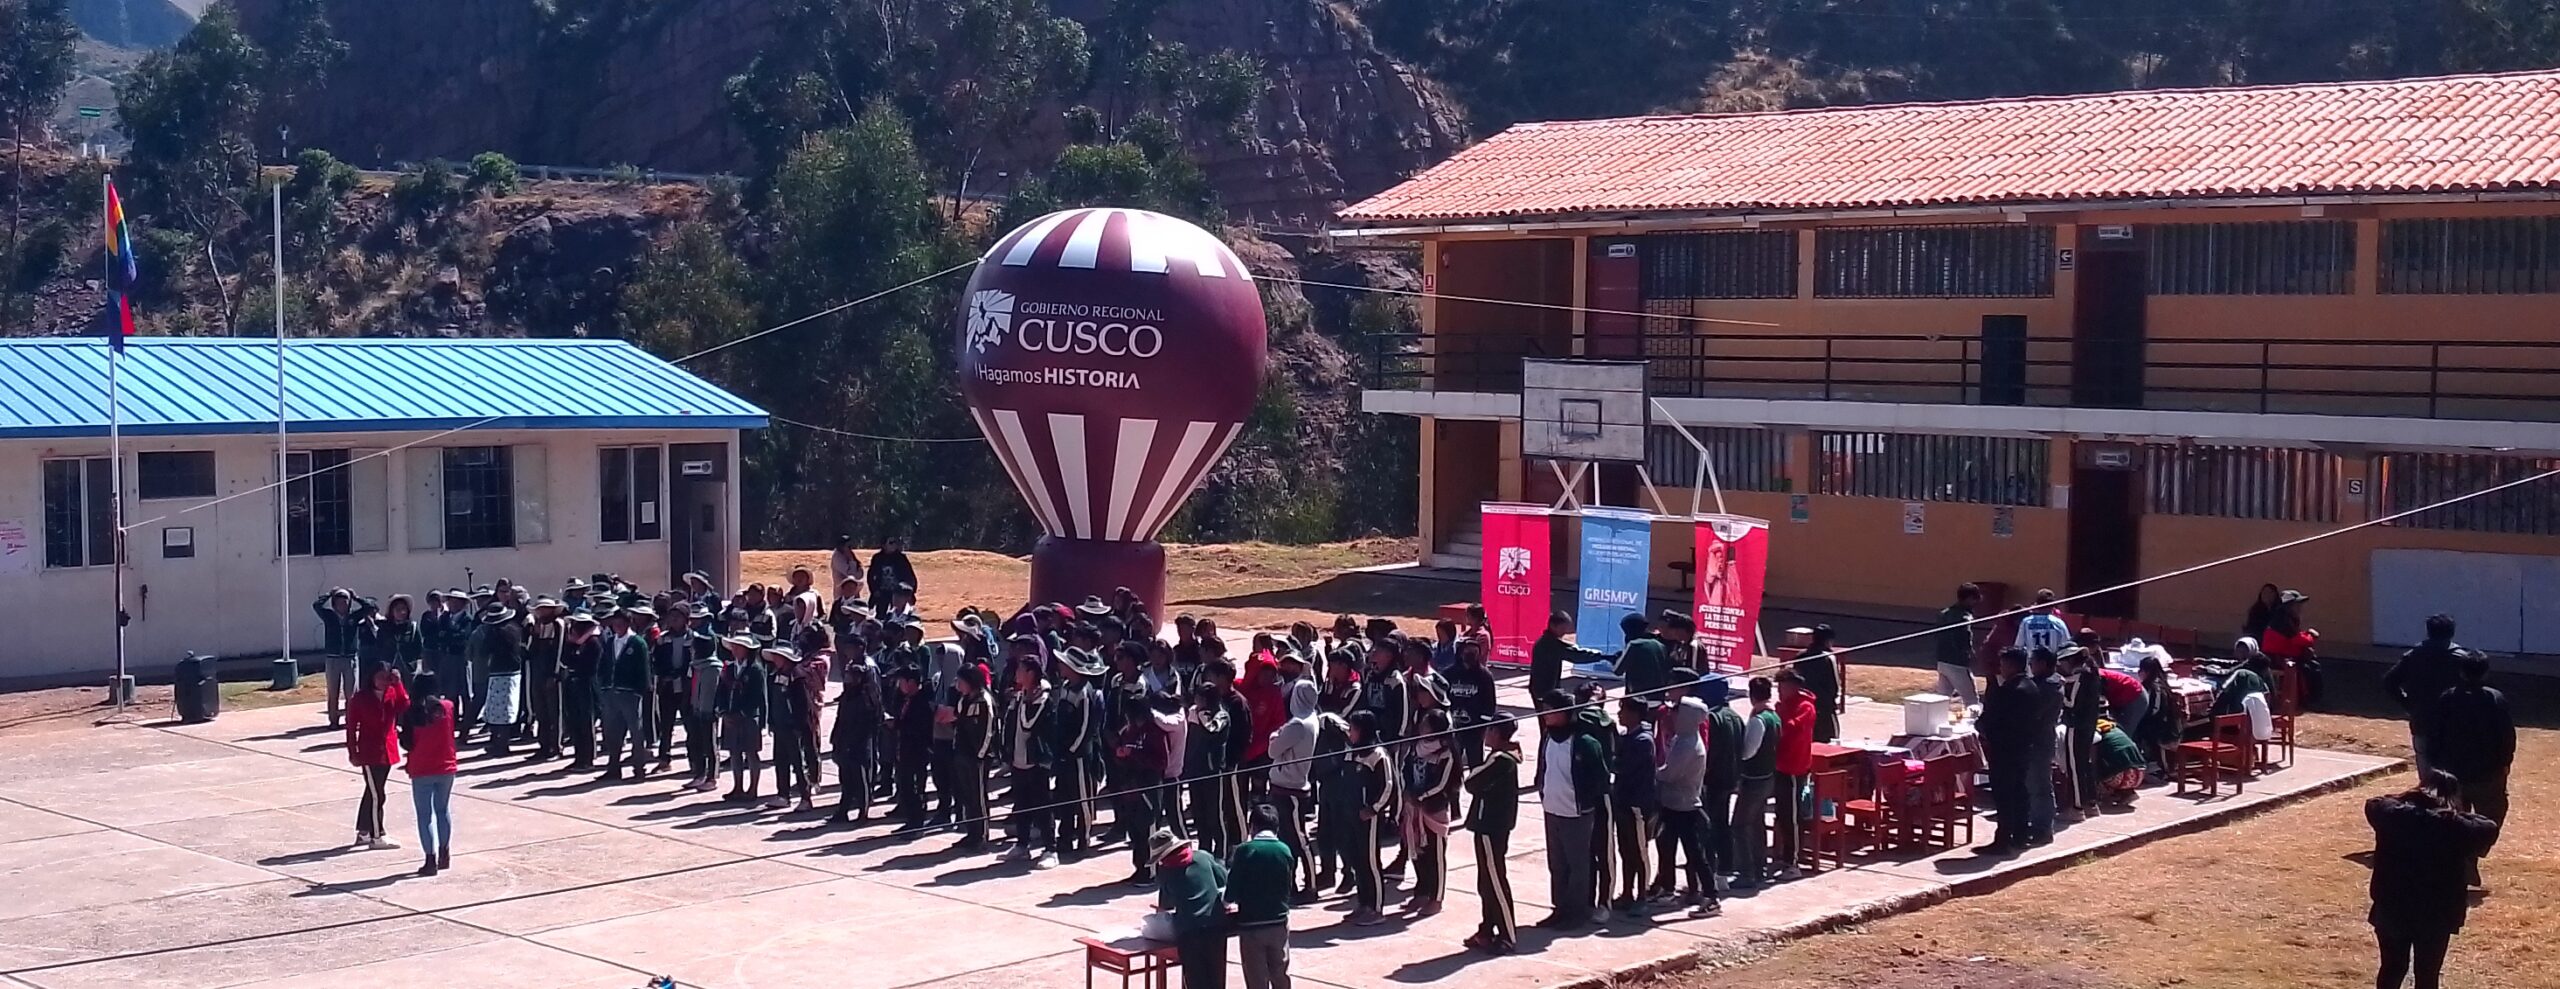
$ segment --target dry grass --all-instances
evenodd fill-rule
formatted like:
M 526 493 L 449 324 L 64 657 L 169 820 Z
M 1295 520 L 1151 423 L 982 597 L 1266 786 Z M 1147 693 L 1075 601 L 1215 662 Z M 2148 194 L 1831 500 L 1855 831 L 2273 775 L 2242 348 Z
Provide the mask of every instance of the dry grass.
M 1409 581 L 1381 580 L 1342 573 L 1347 570 L 1415 559 L 1412 539 L 1379 539 L 1299 546 L 1258 543 L 1168 546 L 1169 585 L 1173 599 L 1169 611 L 1205 615 L 1230 628 L 1285 628 L 1291 620 L 1329 620 L 1334 607 L 1401 616 L 1420 627 L 1437 604 Z M 918 571 L 918 610 L 928 619 L 943 619 L 970 605 L 1008 611 L 1022 604 L 1029 572 L 1027 558 L 973 550 L 940 550 L 909 554 Z M 784 584 L 792 567 L 807 566 L 825 582 L 828 553 L 816 550 L 743 552 L 741 580 Z M 1471 587 L 1447 584 L 1445 601 L 1472 598 Z M 858 553 L 867 563 L 873 552 L 866 548 Z
M 1958 900 L 1848 931 L 1782 946 L 1716 971 L 1664 978 L 1665 989 L 1812 989 L 1842 986 L 2028 989 L 2191 986 L 2259 989 L 2370 986 L 2374 964 L 2362 854 L 2371 847 L 2361 811 L 2364 799 L 2411 785 L 2406 772 L 2346 792 L 2320 797 L 2201 833 L 2174 838 L 1978 897 Z M 2521 737 L 2508 830 L 2484 868 L 2495 893 L 2475 908 L 2452 953 L 2445 984 L 2456 986 L 2560 986 L 2560 953 L 2550 943 L 2560 924 L 2560 824 L 2546 811 L 2560 795 L 2560 732 L 2526 728 Z M 2395 719 L 2309 713 L 2299 727 L 2305 747 L 2406 755 L 2406 727 Z M 1925 689 L 1935 678 L 1925 670 L 1859 666 L 1852 673 L 1852 691 L 1881 698 Z

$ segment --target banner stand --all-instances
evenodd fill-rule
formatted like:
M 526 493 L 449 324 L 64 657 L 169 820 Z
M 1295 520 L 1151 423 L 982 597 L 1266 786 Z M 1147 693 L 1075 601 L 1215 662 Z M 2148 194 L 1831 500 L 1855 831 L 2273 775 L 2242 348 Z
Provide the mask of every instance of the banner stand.
M 1480 598 L 1487 615 L 1488 662 L 1527 666 L 1532 646 L 1545 629 L 1552 593 L 1550 517 L 1555 512 L 1547 505 L 1489 502 L 1480 505 L 1483 551 Z

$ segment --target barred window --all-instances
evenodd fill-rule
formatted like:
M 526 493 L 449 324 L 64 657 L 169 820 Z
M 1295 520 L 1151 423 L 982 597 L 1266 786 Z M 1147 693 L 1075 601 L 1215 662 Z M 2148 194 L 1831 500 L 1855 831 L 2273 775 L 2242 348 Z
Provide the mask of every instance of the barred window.
M 2256 222 L 2163 225 L 2150 228 L 2149 267 L 2153 295 L 2292 295 L 2348 293 L 2355 254 L 2353 223 L 2346 221 L 2274 221 Z
M 1643 263 L 1640 295 L 1646 301 L 1677 299 L 1755 299 L 1792 298 L 1796 296 L 1798 271 L 1795 232 L 1787 230 L 1746 230 L 1691 234 L 1648 235 L 1640 240 Z
M 1913 298 L 1936 297 L 1983 298 L 2050 297 L 2053 293 L 2054 232 L 2050 226 L 2020 224 L 1819 229 L 1816 233 L 1817 277 L 1816 296 L 1826 298 Z
M 2338 493 L 2343 467 L 2340 457 L 2318 450 L 2273 447 L 2151 444 L 2147 449 L 2148 513 L 2304 522 L 2337 522 Z
M 1727 491 L 1783 492 L 1790 489 L 1785 470 L 1785 436 L 1775 431 L 1746 427 L 1690 427 L 1690 432 L 1709 449 L 1716 482 Z M 1646 468 L 1658 486 L 1681 487 L 1697 483 L 1699 463 L 1697 450 L 1672 427 L 1657 425 L 1648 430 Z
M 2381 253 L 2380 291 L 2385 294 L 2531 294 L 2560 292 L 2560 217 L 2392 220 L 2384 223 Z
M 2375 457 L 2380 499 L 2376 515 L 2387 516 L 2560 469 L 2560 458 L 2424 453 L 2392 453 Z M 2539 535 L 2560 535 L 2560 477 L 2525 483 L 2398 519 L 2390 524 L 2415 528 Z
M 2042 439 L 1928 434 L 1817 432 L 1814 437 L 1816 464 L 1813 480 L 1814 493 L 1888 498 L 1901 500 L 2044 506 L 2048 503 L 2048 441 Z

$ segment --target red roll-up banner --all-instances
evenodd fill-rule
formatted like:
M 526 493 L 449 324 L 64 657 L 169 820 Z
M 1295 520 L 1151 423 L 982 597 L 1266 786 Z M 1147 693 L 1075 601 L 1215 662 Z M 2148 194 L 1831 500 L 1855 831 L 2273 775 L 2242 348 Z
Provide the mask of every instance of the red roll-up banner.
M 1695 558 L 1698 562 L 1693 603 L 1696 626 L 1695 648 L 1706 673 L 1734 674 L 1752 668 L 1757 650 L 1757 628 L 1765 580 L 1768 551 L 1768 524 L 1765 520 L 1731 515 L 1704 515 L 1695 517 Z
M 1491 639 L 1489 661 L 1526 666 L 1535 640 L 1543 633 L 1549 613 L 1552 582 L 1549 508 L 1544 505 L 1490 502 L 1480 505 L 1482 528 L 1482 569 L 1481 600 L 1485 608 Z

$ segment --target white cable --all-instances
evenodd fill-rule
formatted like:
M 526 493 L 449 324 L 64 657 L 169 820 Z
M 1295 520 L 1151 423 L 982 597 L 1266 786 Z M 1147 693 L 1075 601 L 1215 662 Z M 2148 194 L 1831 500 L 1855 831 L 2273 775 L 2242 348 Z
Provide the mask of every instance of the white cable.
M 227 495 L 139 523 L 121 526 L 120 531 L 127 533 L 244 497 L 265 492 L 324 473 L 476 428 L 510 416 L 491 416 L 457 427 L 350 459 L 344 462 Z M 673 365 L 680 365 L 734 345 L 797 326 L 946 276 L 978 264 L 973 259 L 923 277 L 846 302 L 668 362 Z M 922 442 L 963 442 L 962 440 L 926 440 Z
M 1260 280 L 1303 286 L 1323 287 L 1429 299 L 1591 314 L 1625 316 L 1686 322 L 1775 328 L 1783 325 L 1769 322 L 1598 308 L 1566 304 L 1455 295 L 1443 293 L 1311 280 L 1255 271 L 1253 277 Z

